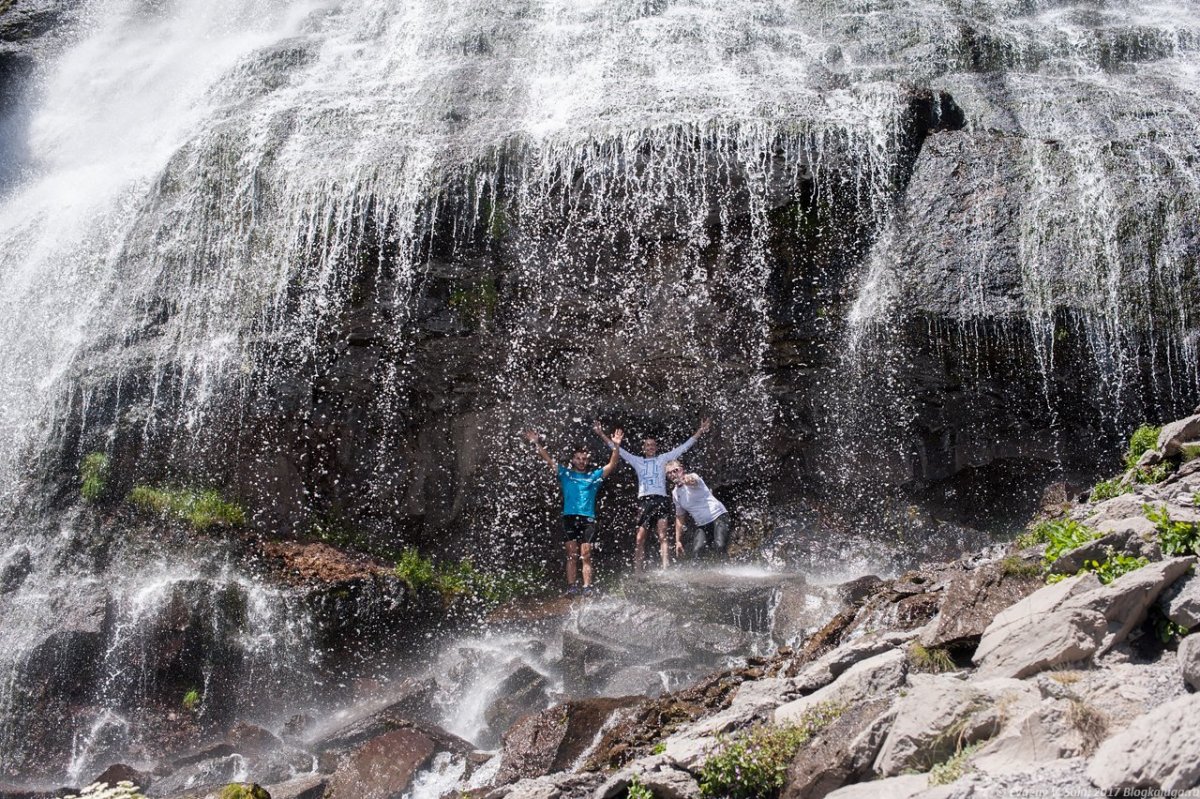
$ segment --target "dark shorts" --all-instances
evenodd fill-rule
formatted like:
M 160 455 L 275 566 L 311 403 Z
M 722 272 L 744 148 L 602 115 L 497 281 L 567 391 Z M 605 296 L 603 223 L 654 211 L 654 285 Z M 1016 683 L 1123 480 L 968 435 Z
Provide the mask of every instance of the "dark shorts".
M 562 533 L 564 541 L 578 541 L 589 544 L 593 543 L 598 528 L 594 518 L 578 515 L 562 515 Z
M 639 514 L 636 527 L 652 528 L 658 520 L 671 520 L 674 515 L 672 501 L 667 496 L 649 495 L 639 499 Z

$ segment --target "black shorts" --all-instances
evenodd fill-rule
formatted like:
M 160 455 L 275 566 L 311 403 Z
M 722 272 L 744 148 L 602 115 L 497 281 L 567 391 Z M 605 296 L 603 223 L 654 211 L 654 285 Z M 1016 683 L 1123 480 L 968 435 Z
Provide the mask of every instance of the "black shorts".
M 665 520 L 670 521 L 674 515 L 673 511 L 672 502 L 667 496 L 657 495 L 648 495 L 639 499 L 639 514 L 636 527 L 652 528 L 658 520 Z
M 578 515 L 562 515 L 562 533 L 564 541 L 578 541 L 589 544 L 593 543 L 598 528 L 594 518 Z

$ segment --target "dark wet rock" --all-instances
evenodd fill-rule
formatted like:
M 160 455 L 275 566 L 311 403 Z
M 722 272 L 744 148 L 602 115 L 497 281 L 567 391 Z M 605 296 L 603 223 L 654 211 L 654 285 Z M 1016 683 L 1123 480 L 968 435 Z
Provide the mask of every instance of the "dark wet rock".
M 521 716 L 544 707 L 549 700 L 548 690 L 549 682 L 546 677 L 527 665 L 521 665 L 501 683 L 496 692 L 496 697 L 485 712 L 485 720 L 491 729 L 499 731 L 506 730 Z
M 427 764 L 438 749 L 437 742 L 417 729 L 396 729 L 372 738 L 351 752 L 343 756 L 336 770 L 330 778 L 327 793 L 328 799 L 392 799 L 403 794 L 417 772 Z
M 122 763 L 117 763 L 109 766 L 89 783 L 102 782 L 112 785 L 118 782 L 127 781 L 139 787 L 144 792 L 151 787 L 153 781 L 151 775 Z
M 921 634 L 921 643 L 927 647 L 973 647 L 997 613 L 1041 587 L 1043 583 L 1037 575 L 1009 575 L 1003 562 L 993 562 L 951 577 L 937 616 L 932 625 Z
M 245 767 L 245 760 L 234 753 L 196 761 L 192 760 L 176 768 L 169 773 L 157 778 L 151 790 L 153 796 L 172 797 L 184 795 L 202 795 L 208 791 L 217 789 L 234 780 Z
M 0 782 L 0 799 L 50 799 L 71 794 L 76 794 L 77 790 L 67 787 L 61 787 L 41 789 L 37 789 L 6 785 Z
M 779 645 L 798 645 L 830 621 L 848 603 L 838 590 L 840 587 L 831 590 L 816 586 L 800 585 L 782 585 L 779 590 L 772 630 L 772 638 Z
M 272 799 L 323 799 L 329 781 L 325 776 L 314 774 L 294 778 L 286 781 L 265 786 Z
M 780 795 L 781 799 L 821 799 L 827 794 L 843 785 L 865 777 L 882 741 L 880 735 L 874 747 L 875 751 L 864 753 L 856 748 L 862 734 L 887 710 L 891 703 L 889 699 L 876 699 L 851 706 L 812 740 L 799 750 L 789 767 L 784 787 Z
M 522 718 L 505 733 L 502 744 L 502 758 L 495 782 L 498 786 L 525 778 L 540 776 L 565 769 L 582 756 L 593 743 L 597 734 L 615 711 L 632 706 L 643 700 L 640 696 L 619 698 L 598 698 L 568 702 Z
M 321 736 L 311 743 L 310 748 L 317 753 L 344 753 L 367 741 L 386 733 L 401 730 L 415 730 L 425 737 L 435 742 L 440 750 L 462 753 L 471 751 L 475 748 L 468 742 L 433 725 L 418 723 L 402 716 L 403 700 L 349 723 L 326 735 Z
M 778 574 L 733 576 L 719 571 L 702 571 L 649 572 L 640 577 L 624 581 L 623 588 L 626 597 L 632 602 L 665 610 L 681 618 L 726 625 L 732 625 L 749 632 L 764 633 L 769 629 L 769 613 L 777 588 L 786 585 L 804 585 L 802 576 Z
M 32 570 L 31 554 L 28 548 L 24 546 L 15 546 L 0 557 L 0 595 L 16 590 L 22 583 Z

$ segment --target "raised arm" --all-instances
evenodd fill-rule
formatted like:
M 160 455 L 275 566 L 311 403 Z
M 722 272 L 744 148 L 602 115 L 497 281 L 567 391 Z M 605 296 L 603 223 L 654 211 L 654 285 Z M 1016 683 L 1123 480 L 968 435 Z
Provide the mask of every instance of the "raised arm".
M 621 445 L 624 435 L 622 429 L 619 428 L 615 430 L 611 440 L 613 445 L 608 463 L 603 467 L 602 476 L 606 479 L 615 468 L 619 460 L 621 449 Z
M 677 459 L 689 450 L 698 440 L 700 436 L 707 432 L 711 424 L 711 419 L 706 417 L 693 435 L 679 446 L 659 456 L 660 462 L 665 462 Z
M 523 434 L 527 441 L 534 444 L 536 454 L 548 465 L 552 472 L 557 472 L 557 465 L 554 460 L 541 441 L 537 431 L 530 429 L 523 432 Z
M 616 448 L 613 439 L 607 435 L 602 424 L 598 419 L 593 424 L 593 430 L 605 443 L 609 448 Z

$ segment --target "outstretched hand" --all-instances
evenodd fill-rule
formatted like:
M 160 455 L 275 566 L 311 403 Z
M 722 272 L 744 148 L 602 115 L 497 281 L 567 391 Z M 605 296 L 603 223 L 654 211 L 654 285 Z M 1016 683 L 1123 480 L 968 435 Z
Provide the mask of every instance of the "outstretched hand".
M 617 428 L 614 432 L 612 436 L 612 440 L 615 446 L 619 447 L 623 441 L 624 437 L 623 429 Z
M 704 434 L 708 432 L 711 427 L 712 421 L 711 417 L 704 417 L 701 422 L 699 428 L 699 433 Z
M 592 428 L 593 432 L 602 437 L 604 436 L 604 431 L 603 426 L 600 420 L 594 420 Z
M 532 429 L 528 429 L 523 431 L 523 435 L 529 443 L 533 443 L 537 442 L 540 437 L 539 433 Z

